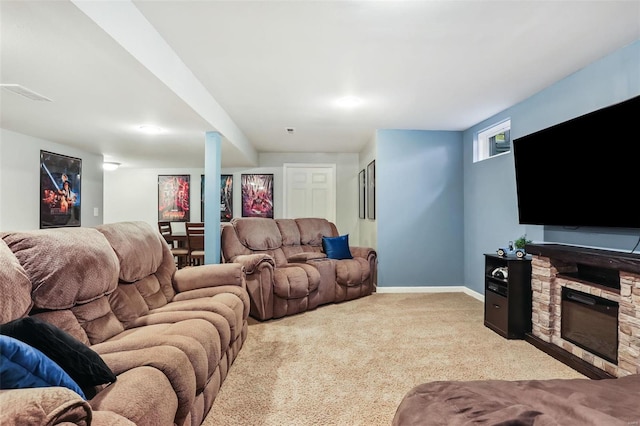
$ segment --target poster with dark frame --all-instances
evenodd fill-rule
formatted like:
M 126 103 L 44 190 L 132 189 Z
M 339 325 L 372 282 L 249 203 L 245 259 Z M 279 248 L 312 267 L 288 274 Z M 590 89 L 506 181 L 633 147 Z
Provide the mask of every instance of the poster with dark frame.
M 366 211 L 365 207 L 366 189 L 366 184 L 365 171 L 363 168 L 359 173 L 358 181 L 359 201 L 359 219 L 365 219 L 365 215 Z
M 222 174 L 220 180 L 220 222 L 230 222 L 233 217 L 233 175 L 227 174 Z
M 81 159 L 40 150 L 40 228 L 75 227 L 81 226 L 81 173 L 82 163 Z
M 233 217 L 233 175 L 223 174 L 220 180 L 220 222 L 230 222 Z M 204 222 L 204 215 L 205 209 L 204 205 L 205 193 L 205 176 L 201 174 L 201 221 Z
M 241 181 L 242 207 L 242 217 L 258 217 L 273 218 L 273 174 L 241 174 Z
M 375 159 L 368 164 L 367 169 L 367 219 L 375 219 L 375 209 L 376 205 L 375 200 Z
M 201 175 L 201 222 L 205 223 L 204 222 L 205 206 L 205 175 Z
M 158 175 L 158 221 L 185 222 L 190 221 L 190 175 Z

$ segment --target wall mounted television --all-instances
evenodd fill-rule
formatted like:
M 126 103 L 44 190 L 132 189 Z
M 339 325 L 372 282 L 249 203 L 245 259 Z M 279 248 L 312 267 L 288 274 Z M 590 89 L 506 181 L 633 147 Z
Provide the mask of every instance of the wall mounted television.
M 640 96 L 629 99 L 513 140 L 513 152 L 515 167 L 519 224 L 528 224 L 571 227 L 597 227 L 640 228 L 640 210 L 637 205 L 640 194 Z

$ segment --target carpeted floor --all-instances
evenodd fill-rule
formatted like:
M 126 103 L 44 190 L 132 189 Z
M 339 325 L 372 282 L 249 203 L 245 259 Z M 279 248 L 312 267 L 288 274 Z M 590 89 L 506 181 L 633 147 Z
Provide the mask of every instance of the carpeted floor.
M 578 378 L 583 376 L 524 341 L 505 339 L 483 326 L 483 303 L 462 293 L 398 294 L 384 293 L 333 305 L 327 305 L 306 313 L 261 323 L 250 319 L 248 337 L 203 424 L 208 426 L 361 425 L 366 426 L 389 425 L 403 396 L 414 386 L 427 381 L 444 380 Z

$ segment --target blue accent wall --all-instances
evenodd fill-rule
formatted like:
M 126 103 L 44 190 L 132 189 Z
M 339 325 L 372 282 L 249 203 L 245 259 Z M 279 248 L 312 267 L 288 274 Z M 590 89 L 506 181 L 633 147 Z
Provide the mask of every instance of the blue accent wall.
M 376 137 L 377 150 L 376 159 L 376 172 L 377 248 L 379 259 L 378 286 L 383 287 L 444 286 L 464 286 L 463 263 L 463 187 L 462 132 L 406 130 L 378 130 Z
M 524 233 L 535 242 L 554 242 L 630 251 L 640 236 L 640 230 L 586 228 L 566 229 L 559 227 L 525 226 L 518 224 L 514 163 L 512 153 L 473 164 L 473 144 L 474 134 L 486 127 L 505 118 L 511 118 L 511 138 L 516 138 L 638 95 L 640 94 L 640 41 L 636 41 L 567 77 L 516 105 L 466 130 L 463 135 L 464 189 L 464 242 L 465 282 L 467 287 L 484 295 L 483 253 L 493 253 L 499 246 L 517 238 Z M 617 208 L 637 208 L 634 200 L 638 195 L 630 193 L 630 199 L 621 201 Z M 603 149 L 616 149 L 606 141 L 603 141 Z M 638 136 L 634 135 L 626 143 L 638 143 Z M 549 208 L 553 208 L 551 199 Z

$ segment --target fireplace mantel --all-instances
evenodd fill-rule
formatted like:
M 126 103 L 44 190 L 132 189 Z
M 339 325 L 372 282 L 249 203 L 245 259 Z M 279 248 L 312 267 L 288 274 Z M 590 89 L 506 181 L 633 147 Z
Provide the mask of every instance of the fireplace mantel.
M 525 249 L 527 253 L 544 257 L 557 259 L 563 261 L 569 262 L 582 263 L 605 268 L 609 268 L 632 273 L 640 274 L 640 254 L 600 249 L 550 243 L 548 244 L 527 244 Z
M 615 377 L 640 373 L 640 255 L 614 251 L 557 244 L 528 244 L 525 250 L 532 255 L 532 331 L 527 340 L 586 375 L 594 378 Z M 605 298 L 619 303 L 618 326 L 618 364 L 603 359 L 561 338 L 561 294 L 564 287 Z M 607 275 L 614 275 L 619 284 L 617 288 L 603 285 L 580 276 L 578 270 L 583 265 L 598 268 Z M 603 374 L 591 374 L 582 367 L 586 366 Z

